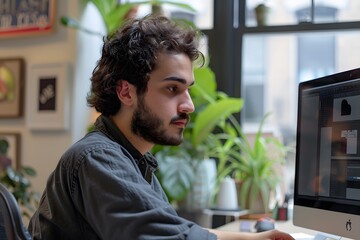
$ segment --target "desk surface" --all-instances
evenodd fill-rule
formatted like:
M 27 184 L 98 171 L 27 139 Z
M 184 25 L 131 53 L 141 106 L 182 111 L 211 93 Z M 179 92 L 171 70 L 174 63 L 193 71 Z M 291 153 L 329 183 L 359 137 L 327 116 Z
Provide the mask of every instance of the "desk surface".
M 294 226 L 291 220 L 287 221 L 277 221 L 275 224 L 275 228 L 279 230 L 280 231 L 286 232 L 291 234 L 298 233 L 308 234 L 314 236 L 318 233 L 318 231 L 313 230 L 296 226 Z M 240 231 L 241 222 L 242 223 L 249 223 L 252 227 L 254 226 L 256 221 L 254 220 L 247 220 L 243 219 L 245 220 L 240 220 L 234 221 L 222 226 L 217 228 L 217 229 L 227 231 Z M 344 240 L 349 238 L 341 238 L 344 239 Z

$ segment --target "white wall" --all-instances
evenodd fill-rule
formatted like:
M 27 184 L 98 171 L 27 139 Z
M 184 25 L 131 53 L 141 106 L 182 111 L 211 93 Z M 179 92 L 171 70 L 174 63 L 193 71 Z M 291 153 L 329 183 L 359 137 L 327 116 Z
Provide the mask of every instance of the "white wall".
M 78 19 L 81 17 L 85 20 L 90 20 L 82 15 L 83 7 L 80 1 L 67 0 L 57 1 L 56 14 L 56 24 L 55 31 L 48 35 L 6 39 L 0 39 L 0 58 L 22 57 L 25 61 L 25 109 L 23 117 L 15 119 L 0 119 L 0 131 L 13 132 L 17 132 L 21 134 L 21 138 L 20 159 L 23 165 L 31 166 L 37 171 L 38 175 L 32 182 L 35 190 L 41 192 L 45 186 L 47 177 L 55 167 L 60 157 L 69 146 L 83 136 L 89 123 L 91 114 L 90 110 L 86 105 L 86 95 L 89 89 L 89 78 L 96 61 L 99 57 L 100 51 L 99 43 L 102 42 L 102 38 L 86 35 L 75 30 L 62 26 L 59 22 L 60 17 L 64 15 L 71 16 Z M 27 120 L 29 116 L 29 90 L 33 83 L 33 79 L 30 78 L 31 67 L 36 64 L 59 63 L 68 62 L 72 67 L 70 83 L 70 90 L 69 95 L 71 97 L 70 121 L 71 125 L 70 130 L 64 131 L 31 131 L 27 125 Z M 92 21 L 99 19 L 95 11 L 95 19 L 93 15 Z
M 87 127 L 94 119 L 94 114 L 95 110 L 86 107 L 86 96 L 90 88 L 90 78 L 97 61 L 100 57 L 103 40 L 102 36 L 94 35 L 78 31 L 76 61 L 77 62 L 76 66 L 75 77 L 76 81 L 74 84 L 74 91 L 73 102 L 74 100 L 73 118 L 73 123 L 85 123 L 86 126 L 80 126 L 73 129 L 73 140 L 74 142 L 81 138 L 85 133 Z M 82 26 L 93 31 L 104 35 L 106 34 L 105 25 L 98 11 L 92 3 L 89 3 L 85 8 L 80 20 Z

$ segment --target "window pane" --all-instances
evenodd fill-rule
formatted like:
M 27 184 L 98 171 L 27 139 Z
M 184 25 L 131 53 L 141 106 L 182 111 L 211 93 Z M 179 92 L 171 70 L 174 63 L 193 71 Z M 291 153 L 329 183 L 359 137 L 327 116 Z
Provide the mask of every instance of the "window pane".
M 360 21 L 360 14 L 358 13 L 360 9 L 360 1 L 356 0 L 314 0 L 314 8 L 312 12 L 311 0 L 273 0 L 269 1 L 259 0 L 247 0 L 246 3 L 247 8 L 246 11 L 246 26 L 257 26 L 258 24 L 256 18 L 256 6 L 261 3 L 266 3 L 268 9 L 266 17 L 267 21 L 264 25 L 291 25 L 312 22 L 312 15 L 314 16 L 313 23 L 320 23 L 343 22 L 356 21 Z
M 265 46 L 266 42 L 265 38 L 254 36 L 249 36 L 244 38 L 244 46 L 243 55 L 245 59 L 243 61 L 243 76 L 242 80 L 244 88 L 243 89 L 242 96 L 246 104 L 243 109 L 244 116 L 246 122 L 260 122 L 261 118 L 264 114 L 264 78 L 266 69 L 265 62 L 266 47 Z
M 257 25 L 256 17 L 256 13 L 255 9 L 259 4 L 264 3 L 268 6 L 268 10 L 266 15 L 267 23 L 264 25 L 291 25 L 298 24 L 299 21 L 296 12 L 301 9 L 308 9 L 308 12 L 304 12 L 302 17 L 301 21 L 306 19 L 306 22 L 311 15 L 309 10 L 311 6 L 311 0 L 274 0 L 270 1 L 258 0 L 246 0 L 246 26 L 252 27 Z
M 245 129 L 257 124 L 266 112 L 271 112 L 271 115 L 267 122 L 272 128 L 281 130 L 284 137 L 291 136 L 293 141 L 295 136 L 297 111 L 297 89 L 299 81 L 304 81 L 338 72 L 360 67 L 360 58 L 353 57 L 355 52 L 360 52 L 360 32 L 348 31 L 343 31 L 338 33 L 331 32 L 263 35 L 245 35 L 243 49 L 242 96 L 245 101 L 245 106 L 242 112 L 242 122 Z
M 315 22 L 343 22 L 356 21 L 360 21 L 360 16 L 359 12 L 360 8 L 360 1 L 356 0 L 344 0 L 338 1 L 340 0 L 314 0 L 315 6 Z M 323 17 L 324 11 L 330 11 L 334 11 L 334 17 L 333 21 L 330 19 L 322 19 Z M 316 10 L 316 9 L 319 9 L 317 15 Z

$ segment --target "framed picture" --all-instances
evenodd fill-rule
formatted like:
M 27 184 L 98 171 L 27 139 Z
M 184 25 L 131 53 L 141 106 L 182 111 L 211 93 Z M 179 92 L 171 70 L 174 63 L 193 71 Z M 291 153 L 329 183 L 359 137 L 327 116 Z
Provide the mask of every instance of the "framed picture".
M 70 123 L 70 98 L 71 96 L 69 86 L 70 73 L 69 64 L 65 63 L 53 63 L 55 64 L 35 65 L 31 68 L 30 90 L 29 111 L 28 125 L 31 130 L 68 130 Z
M 4 5 L 2 9 L 0 6 L 1 13 L 0 34 L 0 38 L 8 38 L 29 36 L 33 36 L 50 33 L 53 31 L 55 23 L 55 0 L 28 1 L 10 0 L 5 1 L 1 1 L 1 5 Z
M 0 118 L 17 118 L 22 116 L 23 112 L 23 106 L 24 80 L 24 60 L 21 58 L 11 58 L 7 59 L 0 59 Z
M 0 155 L 4 155 L 11 160 L 11 164 L 14 169 L 18 169 L 19 168 L 21 164 L 20 157 L 20 135 L 19 133 L 5 132 L 0 132 Z M 7 152 L 4 154 L 3 151 Z

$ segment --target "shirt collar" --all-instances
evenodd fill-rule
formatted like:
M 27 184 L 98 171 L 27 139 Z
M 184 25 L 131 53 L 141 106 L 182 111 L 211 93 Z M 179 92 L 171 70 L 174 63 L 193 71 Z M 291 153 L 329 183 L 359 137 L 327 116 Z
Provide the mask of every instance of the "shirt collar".
M 114 141 L 118 143 L 122 146 L 130 153 L 137 163 L 138 165 L 141 160 L 141 159 L 145 159 L 147 164 L 149 165 L 151 172 L 153 172 L 157 170 L 158 169 L 158 165 L 157 161 L 153 155 L 149 152 L 148 152 L 143 155 L 132 145 L 121 131 L 109 117 L 102 115 L 100 115 L 97 119 L 94 125 L 95 125 L 95 130 L 101 131 Z

